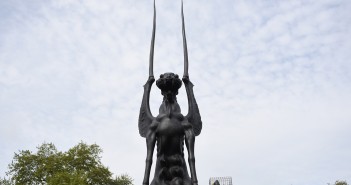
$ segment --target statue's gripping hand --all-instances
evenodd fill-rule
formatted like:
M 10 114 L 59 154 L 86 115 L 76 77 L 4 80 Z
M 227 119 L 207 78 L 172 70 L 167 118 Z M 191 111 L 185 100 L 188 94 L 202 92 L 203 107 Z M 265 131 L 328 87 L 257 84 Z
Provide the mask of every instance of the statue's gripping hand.
M 147 81 L 146 84 L 151 83 L 151 86 L 153 84 L 155 80 L 154 76 L 150 76 Z
M 184 83 L 185 84 L 189 83 L 190 81 L 189 76 L 183 76 L 182 80 Z

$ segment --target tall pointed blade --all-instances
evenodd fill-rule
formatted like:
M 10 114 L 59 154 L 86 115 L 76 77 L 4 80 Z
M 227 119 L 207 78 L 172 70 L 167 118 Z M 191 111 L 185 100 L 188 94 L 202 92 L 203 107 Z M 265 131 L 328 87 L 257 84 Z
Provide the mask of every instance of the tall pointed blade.
M 181 6 L 182 22 L 182 28 L 183 42 L 184 58 L 184 72 L 183 76 L 185 77 L 189 77 L 188 70 L 188 54 L 187 45 L 185 29 L 184 16 L 183 4 L 183 0 L 180 2 L 182 3 Z
M 149 66 L 149 77 L 153 77 L 154 76 L 153 72 L 153 68 L 154 52 L 155 37 L 156 29 L 156 7 L 155 0 L 154 1 L 154 12 L 153 23 L 153 27 L 151 43 L 150 51 Z

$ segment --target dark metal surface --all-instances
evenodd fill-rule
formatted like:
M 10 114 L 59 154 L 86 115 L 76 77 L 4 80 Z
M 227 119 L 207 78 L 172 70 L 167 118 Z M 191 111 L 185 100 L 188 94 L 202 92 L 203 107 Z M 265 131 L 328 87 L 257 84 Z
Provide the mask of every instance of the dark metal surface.
M 154 177 L 150 185 L 197 185 L 197 180 L 195 164 L 195 157 L 194 153 L 195 137 L 200 134 L 202 127 L 201 117 L 198 108 L 193 91 L 193 85 L 189 79 L 188 70 L 188 56 L 185 29 L 183 7 L 183 0 L 182 3 L 182 26 L 184 57 L 184 73 L 181 81 L 179 76 L 173 73 L 165 73 L 160 76 L 156 83 L 163 96 L 163 101 L 160 107 L 158 116 L 154 117 L 151 113 L 149 103 L 151 87 L 155 80 L 153 74 L 153 61 L 156 26 L 156 8 L 154 0 L 154 17 L 152 37 L 150 53 L 149 70 L 149 77 L 144 87 L 144 93 L 140 110 L 138 127 L 140 135 L 146 138 L 147 149 L 147 153 L 145 171 L 143 185 L 149 185 L 149 180 L 153 154 L 156 145 L 157 147 L 157 157 Z M 189 111 L 187 115 L 183 116 L 176 97 L 178 93 L 178 89 L 182 86 L 183 81 L 187 94 L 189 107 Z M 190 177 L 184 157 L 184 142 L 188 152 L 188 160 L 190 171 Z
M 184 76 L 186 77 L 190 76 L 188 74 L 188 57 L 187 42 L 186 37 L 185 26 L 183 4 L 183 0 L 182 1 L 181 7 L 182 23 L 182 31 L 183 41 L 184 57 Z
M 156 7 L 155 0 L 154 1 L 154 10 L 153 27 L 152 36 L 150 50 L 149 67 L 149 75 L 150 77 L 153 76 L 153 67 L 154 51 L 155 38 L 156 28 Z

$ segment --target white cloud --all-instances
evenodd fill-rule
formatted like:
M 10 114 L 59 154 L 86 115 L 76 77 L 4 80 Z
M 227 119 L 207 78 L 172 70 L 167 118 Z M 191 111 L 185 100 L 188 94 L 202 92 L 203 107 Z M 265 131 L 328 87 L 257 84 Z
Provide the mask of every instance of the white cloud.
M 185 1 L 186 28 L 188 37 L 191 79 L 195 85 L 195 91 L 204 124 L 203 131 L 196 141 L 196 151 L 198 175 L 201 184 L 206 184 L 210 176 L 232 176 L 234 184 L 324 184 L 338 180 L 351 181 L 350 170 L 346 163 L 350 155 L 350 137 L 347 131 L 351 128 L 350 106 L 350 43 L 351 20 L 349 11 L 351 3 L 345 0 L 301 1 L 227 1 L 206 2 L 194 1 Z M 54 142 L 60 149 L 65 150 L 82 140 L 91 143 L 96 143 L 104 149 L 103 160 L 115 174 L 128 173 L 135 179 L 135 184 L 140 184 L 144 170 L 145 142 L 138 134 L 137 125 L 138 113 L 144 84 L 147 78 L 149 49 L 152 25 L 152 2 L 124 1 L 67 1 L 24 2 L 16 1 L 0 2 L 0 148 L 0 175 L 4 173 L 13 153 L 21 149 L 33 149 L 43 141 Z M 158 15 L 155 55 L 155 75 L 168 71 L 182 73 L 182 52 L 180 2 L 157 1 Z M 151 108 L 156 115 L 161 99 L 159 91 L 154 86 L 151 99 Z M 184 114 L 187 110 L 185 94 L 182 88 L 178 99 Z

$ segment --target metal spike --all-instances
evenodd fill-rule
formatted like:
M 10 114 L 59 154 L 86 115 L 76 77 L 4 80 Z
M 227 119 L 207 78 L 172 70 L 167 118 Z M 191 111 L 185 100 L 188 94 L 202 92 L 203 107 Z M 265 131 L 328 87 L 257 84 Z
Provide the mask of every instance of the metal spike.
M 181 6 L 182 22 L 182 28 L 183 42 L 184 58 L 184 72 L 183 76 L 185 77 L 189 77 L 188 70 L 188 54 L 187 45 L 185 29 L 184 16 L 183 4 L 183 0 L 181 2 Z
M 156 7 L 155 0 L 154 1 L 154 12 L 153 23 L 153 27 L 151 43 L 150 51 L 149 66 L 149 77 L 153 77 L 154 76 L 153 72 L 153 68 L 154 52 L 155 39 L 156 27 Z

